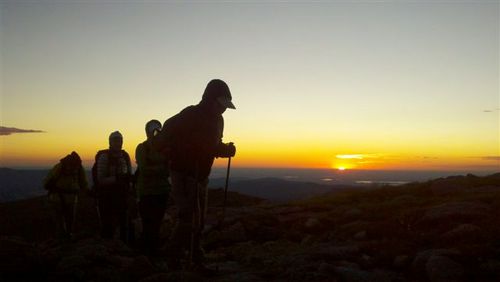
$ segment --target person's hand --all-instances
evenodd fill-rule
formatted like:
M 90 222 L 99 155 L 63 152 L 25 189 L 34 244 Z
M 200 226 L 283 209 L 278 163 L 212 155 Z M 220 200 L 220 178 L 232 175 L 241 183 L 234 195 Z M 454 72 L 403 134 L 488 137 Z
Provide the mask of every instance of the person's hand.
M 228 153 L 229 157 L 234 157 L 236 153 L 236 146 L 235 148 L 234 143 L 230 142 L 228 145 Z
M 220 157 L 226 158 L 230 157 L 234 157 L 236 152 L 236 148 L 232 142 L 231 143 L 223 144 L 222 149 L 221 147 Z

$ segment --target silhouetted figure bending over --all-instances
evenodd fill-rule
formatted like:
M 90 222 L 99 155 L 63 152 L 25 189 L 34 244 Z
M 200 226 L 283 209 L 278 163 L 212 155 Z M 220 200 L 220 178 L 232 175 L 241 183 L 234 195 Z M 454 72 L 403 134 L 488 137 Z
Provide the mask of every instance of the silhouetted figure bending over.
M 54 213 L 54 217 L 56 221 L 59 235 L 65 238 L 71 238 L 74 228 L 74 224 L 76 213 L 79 192 L 83 190 L 84 192 L 88 191 L 88 184 L 84 169 L 83 169 L 81 160 L 79 156 L 75 151 L 63 158 L 50 170 L 44 181 L 44 187 L 48 192 L 48 199 Z
M 216 78 L 207 84 L 201 102 L 197 105 L 187 107 L 179 113 L 166 121 L 160 134 L 154 143 L 161 150 L 168 152 L 170 159 L 170 173 L 172 184 L 172 195 L 178 211 L 177 222 L 173 235 L 170 249 L 173 259 L 169 262 L 174 269 L 180 267 L 180 261 L 185 250 L 189 250 L 193 263 L 203 269 L 204 252 L 201 246 L 201 234 L 203 229 L 206 210 L 208 177 L 215 157 L 230 157 L 235 155 L 236 149 L 232 143 L 222 143 L 223 129 L 223 114 L 227 108 L 235 109 L 229 88 L 225 82 Z

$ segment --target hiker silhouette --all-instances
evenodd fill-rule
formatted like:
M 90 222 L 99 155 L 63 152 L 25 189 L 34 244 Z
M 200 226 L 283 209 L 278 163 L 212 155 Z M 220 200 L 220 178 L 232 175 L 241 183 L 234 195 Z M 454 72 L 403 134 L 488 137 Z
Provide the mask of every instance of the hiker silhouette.
M 116 131 L 109 135 L 109 149 L 99 151 L 96 155 L 96 162 L 92 170 L 92 173 L 98 201 L 98 208 L 101 225 L 101 235 L 103 238 L 112 239 L 118 226 L 120 231 L 120 238 L 125 242 L 131 241 L 129 229 L 130 217 L 128 213 L 134 200 L 135 196 L 131 184 L 131 167 L 130 158 L 127 152 L 122 150 L 123 138 L 120 132 Z
M 214 79 L 207 84 L 201 100 L 197 105 L 189 106 L 165 122 L 160 133 L 154 141 L 154 145 L 157 150 L 168 153 L 170 161 L 170 174 L 172 186 L 172 196 L 178 211 L 176 225 L 172 235 L 169 249 L 171 257 L 169 263 L 171 268 L 178 269 L 185 250 L 189 251 L 189 262 L 200 268 L 203 268 L 204 254 L 201 244 L 201 236 L 204 225 L 207 202 L 207 191 L 208 179 L 215 157 L 231 157 L 235 155 L 236 149 L 232 143 L 222 143 L 224 121 L 222 115 L 228 108 L 235 109 L 228 85 L 220 79 Z
M 160 227 L 166 211 L 168 198 L 170 192 L 170 188 L 168 165 L 166 156 L 154 148 L 152 142 L 154 137 L 160 132 L 162 125 L 160 121 L 156 120 L 152 120 L 146 123 L 145 129 L 147 138 L 148 139 L 138 145 L 136 149 L 135 154 L 137 165 L 137 169 L 135 174 L 137 195 L 139 200 L 138 205 L 143 228 L 141 239 L 143 250 L 147 255 L 157 255 L 159 246 L 159 237 Z
M 79 191 L 88 191 L 88 184 L 87 180 L 80 156 L 75 151 L 61 159 L 59 163 L 54 166 L 49 172 L 44 181 L 44 187 L 48 192 L 48 199 L 53 215 L 59 235 L 64 238 L 70 238 L 74 232 L 74 228 Z

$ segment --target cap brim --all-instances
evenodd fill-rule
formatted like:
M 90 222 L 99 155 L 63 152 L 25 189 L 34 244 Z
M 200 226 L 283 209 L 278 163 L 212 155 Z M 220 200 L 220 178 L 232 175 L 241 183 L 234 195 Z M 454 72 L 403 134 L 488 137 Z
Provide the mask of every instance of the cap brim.
M 233 104 L 231 100 L 226 97 L 225 97 L 221 96 L 223 97 L 218 97 L 217 100 L 220 104 L 226 108 L 235 109 L 236 109 L 235 105 Z

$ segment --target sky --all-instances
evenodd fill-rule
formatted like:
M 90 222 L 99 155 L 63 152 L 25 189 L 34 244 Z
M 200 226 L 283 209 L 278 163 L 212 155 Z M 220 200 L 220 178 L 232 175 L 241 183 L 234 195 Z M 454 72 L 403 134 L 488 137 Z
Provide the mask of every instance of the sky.
M 237 109 L 225 112 L 224 142 L 235 142 L 238 152 L 232 164 L 237 167 L 282 167 L 301 168 L 500 171 L 500 104 L 499 99 L 500 1 L 383 1 L 273 2 L 85 1 L 1 1 L 0 21 L 1 126 L 44 132 L 0 133 L 0 167 L 51 166 L 74 149 L 82 156 L 85 166 L 91 166 L 97 150 L 107 148 L 109 133 L 118 129 L 124 135 L 124 147 L 134 159 L 135 147 L 145 139 L 144 124 L 151 119 L 165 120 L 189 105 L 197 104 L 209 79 L 220 78 L 228 83 Z M 216 166 L 225 166 L 226 159 L 216 161 Z

